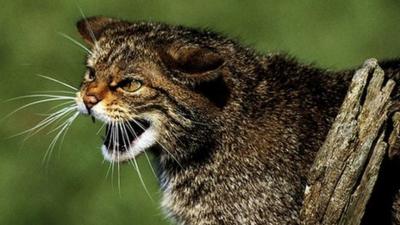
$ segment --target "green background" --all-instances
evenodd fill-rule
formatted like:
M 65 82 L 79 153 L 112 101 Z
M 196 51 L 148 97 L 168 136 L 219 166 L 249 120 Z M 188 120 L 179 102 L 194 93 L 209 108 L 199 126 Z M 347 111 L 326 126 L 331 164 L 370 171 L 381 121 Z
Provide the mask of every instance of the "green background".
M 366 58 L 373 57 L 382 59 L 400 56 L 400 1 L 396 0 L 286 1 L 193 1 L 183 0 L 168 1 L 134 0 L 95 1 L 13 0 L 2 0 L 0 4 L 0 113 L 2 117 L 30 100 L 4 101 L 9 98 L 45 90 L 67 90 L 56 84 L 39 78 L 35 74 L 46 74 L 78 87 L 84 70 L 84 52 L 69 41 L 60 36 L 57 32 L 63 32 L 79 40 L 74 24 L 81 16 L 77 5 L 88 15 L 104 15 L 133 20 L 152 20 L 198 27 L 207 27 L 235 38 L 263 52 L 278 51 L 288 52 L 304 62 L 313 62 L 324 67 L 336 69 L 360 65 Z M 120 180 L 121 184 L 119 189 L 116 168 L 113 176 L 105 177 L 110 164 L 103 162 L 99 148 L 101 141 L 96 133 L 101 123 L 92 124 L 88 118 L 78 118 L 69 131 L 61 148 L 57 147 L 48 164 L 42 163 L 42 159 L 54 134 L 40 133 L 24 142 L 24 137 L 6 138 L 33 126 L 42 118 L 38 113 L 46 113 L 54 104 L 44 104 L 38 107 L 32 107 L 0 121 L 0 224 L 27 225 L 70 224 L 137 224 L 144 225 L 167 224 L 159 207 L 160 194 L 155 178 L 144 156 L 139 158 L 140 168 L 153 201 L 145 192 L 134 169 L 128 164 L 121 166 Z

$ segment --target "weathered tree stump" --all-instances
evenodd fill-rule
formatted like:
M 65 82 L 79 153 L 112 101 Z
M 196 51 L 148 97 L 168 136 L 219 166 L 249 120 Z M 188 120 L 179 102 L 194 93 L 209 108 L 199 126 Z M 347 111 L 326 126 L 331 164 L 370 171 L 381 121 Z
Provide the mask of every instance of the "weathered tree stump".
M 321 148 L 311 169 L 307 187 L 305 193 L 305 199 L 301 214 L 302 224 L 313 225 L 334 225 L 338 224 L 355 225 L 360 224 L 367 204 L 379 174 L 382 161 L 389 150 L 390 156 L 397 155 L 396 151 L 399 147 L 400 113 L 396 113 L 390 118 L 389 110 L 393 104 L 390 96 L 396 84 L 392 79 L 385 79 L 384 71 L 379 66 L 376 59 L 369 59 L 364 63 L 363 67 L 356 72 L 354 76 L 346 97 L 322 147 Z

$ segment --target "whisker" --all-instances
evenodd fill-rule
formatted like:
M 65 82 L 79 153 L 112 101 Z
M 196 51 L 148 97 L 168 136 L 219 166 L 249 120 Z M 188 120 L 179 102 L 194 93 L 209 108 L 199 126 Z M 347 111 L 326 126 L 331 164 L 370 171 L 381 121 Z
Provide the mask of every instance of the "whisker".
M 114 122 L 111 122 L 110 127 L 109 125 L 110 129 L 110 133 L 111 131 L 110 135 L 110 139 L 112 139 L 113 141 L 114 137 L 114 124 L 113 126 Z M 112 142 L 110 141 L 108 144 L 107 149 L 111 149 L 109 148 L 112 147 L 114 148 L 114 146 L 110 146 Z
M 2 120 L 9 118 L 9 117 L 19 111 L 28 107 L 42 103 L 54 101 L 66 100 L 70 98 L 63 99 L 65 98 L 54 97 L 54 98 L 45 99 L 32 102 L 22 106 L 11 112 L 5 116 Z
M 109 125 L 107 130 L 106 133 L 106 137 L 107 137 L 109 133 L 110 135 L 110 139 L 112 134 L 113 133 L 110 133 L 112 130 L 111 131 L 112 127 L 113 126 Z M 109 166 L 106 174 L 106 178 L 108 177 L 111 167 L 112 163 L 109 163 Z M 108 150 L 110 147 L 110 143 L 109 141 L 107 148 Z
M 131 143 L 129 143 L 129 138 L 127 129 L 126 124 L 129 124 L 127 120 L 126 123 L 122 123 L 120 124 L 121 132 L 125 133 L 124 134 L 122 137 L 125 147 L 126 145 L 128 150 L 129 149 L 131 145 Z M 151 200 L 153 201 L 153 200 L 146 186 L 141 174 L 139 167 L 135 158 L 134 156 L 133 159 L 134 162 L 135 164 L 134 168 L 135 168 L 137 172 L 142 185 L 145 191 Z M 133 167 L 132 160 L 128 160 L 132 165 Z M 126 141 L 128 142 L 125 142 L 125 138 L 126 136 Z
M 98 43 L 93 31 L 90 25 L 87 20 L 87 18 L 84 13 L 81 7 L 77 4 L 76 5 L 77 7 L 80 12 L 81 15 L 85 21 L 85 22 L 87 26 L 92 40 L 96 47 L 97 47 Z
M 53 139 L 50 144 L 43 158 L 43 163 L 47 162 L 45 161 L 49 162 L 49 160 L 56 144 L 58 140 L 63 133 L 63 132 L 67 132 L 69 128 L 72 123 L 77 117 L 79 114 L 79 112 L 76 112 L 76 113 L 64 122 L 63 125 L 60 130 L 57 134 Z
M 99 134 L 104 127 L 105 127 L 106 123 L 104 123 L 99 129 L 96 133 L 96 135 L 100 135 Z
M 28 136 L 24 138 L 24 142 L 25 141 L 39 132 L 48 126 L 57 121 L 60 120 L 71 112 L 77 108 L 75 107 L 71 107 L 69 108 L 65 108 L 58 111 L 50 115 L 41 121 L 36 125 L 33 127 L 29 129 L 12 136 L 13 137 L 21 135 L 28 133 L 30 133 Z
M 54 132 L 60 128 L 63 124 L 60 124 L 60 125 L 51 130 L 46 133 L 46 135 L 48 135 Z M 63 117 L 68 115 L 68 113 L 63 116 Z M 70 110 L 69 113 L 71 112 Z M 61 117 L 60 119 L 62 119 Z
M 113 151 L 113 156 L 115 157 L 116 154 L 118 154 L 119 140 L 119 135 L 118 122 L 116 122 L 115 125 L 115 132 L 116 132 Z M 117 177 L 117 185 L 119 182 L 119 177 Z M 117 160 L 117 167 L 119 167 L 119 163 Z M 117 175 L 119 175 L 118 172 L 117 170 Z M 119 157 L 116 158 L 119 159 Z M 118 171 L 118 168 L 117 169 Z
M 55 90 L 50 90 L 46 91 L 36 91 L 32 93 L 40 93 L 38 94 L 43 93 L 62 93 L 75 95 L 76 92 L 71 91 Z
M 110 173 L 111 168 L 111 164 L 113 163 L 109 162 L 108 168 L 105 176 L 105 179 L 107 179 Z M 103 162 L 104 162 L 104 161 L 103 160 Z
M 144 151 L 145 156 L 148 163 L 154 176 L 157 178 L 158 177 L 157 174 L 154 169 L 151 162 L 149 157 L 146 151 Z
M 134 168 L 135 168 L 138 175 L 140 181 L 146 193 L 152 202 L 154 202 L 154 200 L 151 195 L 149 191 L 146 186 L 140 171 L 139 167 L 135 158 L 130 159 L 129 161 Z
M 75 97 L 69 96 L 52 95 L 44 94 L 34 94 L 30 95 L 27 95 L 15 97 L 5 100 L 4 102 L 8 102 L 16 100 L 28 98 L 43 97 L 55 98 L 66 99 L 73 99 L 71 100 L 75 99 Z
M 113 184 L 114 164 L 113 160 L 109 163 L 109 167 L 106 174 L 106 176 L 107 178 L 111 170 L 111 180 L 112 186 L 113 188 Z M 110 139 L 113 139 L 114 133 L 114 122 L 111 122 L 109 125 L 106 135 L 106 136 L 110 135 Z M 107 146 L 108 151 L 109 150 L 111 146 L 110 146 L 112 141 L 110 141 Z M 114 146 L 113 149 L 112 154 L 114 154 Z
M 117 165 L 118 181 L 118 186 L 119 194 L 121 194 L 121 190 L 120 175 L 120 155 L 118 151 L 117 153 Z M 121 123 L 117 124 L 118 127 L 117 128 L 121 133 L 122 135 L 122 127 Z M 124 136 L 122 136 L 122 139 L 125 144 Z M 118 137 L 119 139 L 119 136 Z
M 112 122 L 113 131 L 113 135 L 114 134 L 112 138 L 113 138 L 112 154 L 113 157 L 115 155 L 116 143 L 115 144 L 117 132 L 115 128 L 115 122 Z M 113 178 L 114 174 L 114 160 L 112 160 L 112 172 L 111 181 L 114 186 Z
M 52 111 L 62 106 L 69 104 L 71 104 L 71 106 L 75 105 L 76 104 L 72 104 L 70 103 L 75 103 L 75 101 L 68 101 L 63 103 L 62 103 L 53 107 L 52 107 L 48 110 L 46 111 Z
M 37 74 L 37 76 L 41 77 L 48 80 L 58 83 L 64 86 L 72 89 L 73 90 L 78 91 L 78 89 L 70 85 L 56 79 L 51 77 L 40 74 Z
M 111 122 L 112 131 L 111 135 L 112 141 L 112 157 L 114 157 L 116 152 L 117 145 L 116 140 L 117 142 L 118 134 L 117 123 L 115 122 Z M 111 177 L 112 186 L 114 189 L 114 174 L 115 160 L 112 160 L 111 163 L 111 172 L 112 170 Z M 111 145 L 111 142 L 110 143 Z
M 63 143 L 66 135 L 69 128 L 72 124 L 75 119 L 79 116 L 79 112 L 78 112 L 73 116 L 73 120 L 72 118 L 71 121 L 68 127 L 65 131 L 61 138 L 61 141 L 59 143 L 59 149 L 61 149 Z
M 70 36 L 62 32 L 57 32 L 59 35 L 65 38 L 73 43 L 77 46 L 84 50 L 86 52 L 90 54 L 91 55 L 94 53 L 81 43 Z
M 144 152 L 145 156 L 150 167 L 155 177 L 157 177 L 156 173 L 155 172 L 154 168 L 153 168 L 149 158 L 145 150 Z M 128 120 L 127 123 L 124 124 L 127 124 L 128 127 L 127 127 L 130 131 L 130 132 L 134 134 L 137 139 L 138 137 L 132 126 L 128 123 L 130 122 Z M 143 129 L 145 128 L 140 127 Z
M 63 126 L 57 134 L 50 143 L 49 146 L 46 151 L 43 157 L 42 162 L 43 163 L 48 162 L 48 157 L 49 159 L 51 152 L 52 154 L 53 147 L 56 143 L 58 139 L 61 134 L 66 128 L 68 124 L 67 120 L 66 122 L 63 123 Z

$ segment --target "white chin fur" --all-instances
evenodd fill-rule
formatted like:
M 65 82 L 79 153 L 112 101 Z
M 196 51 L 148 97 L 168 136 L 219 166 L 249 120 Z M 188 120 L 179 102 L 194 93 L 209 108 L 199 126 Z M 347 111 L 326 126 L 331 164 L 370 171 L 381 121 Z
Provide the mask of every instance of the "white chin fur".
M 155 144 L 158 137 L 156 130 L 153 126 L 150 126 L 146 131 L 139 136 L 129 148 L 127 151 L 123 152 L 108 150 L 107 147 L 103 144 L 101 150 L 102 148 L 102 152 L 105 159 L 111 162 L 121 162 L 129 160 L 134 158 Z

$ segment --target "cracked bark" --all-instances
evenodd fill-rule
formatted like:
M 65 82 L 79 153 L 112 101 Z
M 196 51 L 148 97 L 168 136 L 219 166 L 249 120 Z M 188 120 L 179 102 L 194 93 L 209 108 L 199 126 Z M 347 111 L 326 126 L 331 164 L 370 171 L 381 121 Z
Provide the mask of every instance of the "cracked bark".
M 367 204 L 372 192 L 378 176 L 382 161 L 384 157 L 398 155 L 396 151 L 399 147 L 400 113 L 394 113 L 394 116 L 389 118 L 390 107 L 394 105 L 390 97 L 395 85 L 393 80 L 385 78 L 384 72 L 379 66 L 376 59 L 369 59 L 364 64 L 355 74 L 345 99 L 324 143 L 319 152 L 311 169 L 306 190 L 301 216 L 302 224 L 313 225 L 331 225 L 338 224 L 343 225 L 348 224 L 355 225 L 360 224 Z

